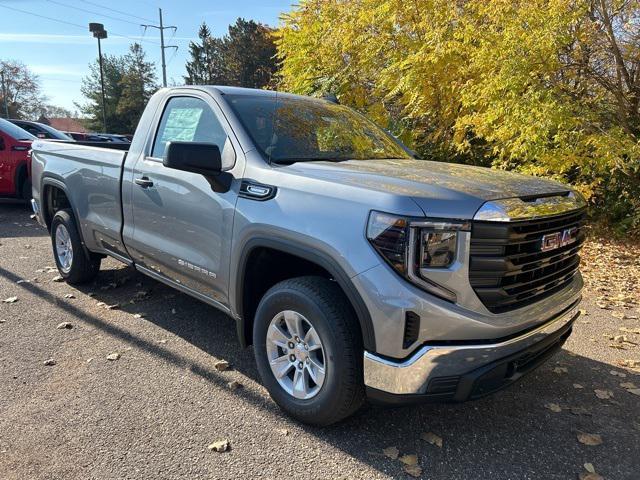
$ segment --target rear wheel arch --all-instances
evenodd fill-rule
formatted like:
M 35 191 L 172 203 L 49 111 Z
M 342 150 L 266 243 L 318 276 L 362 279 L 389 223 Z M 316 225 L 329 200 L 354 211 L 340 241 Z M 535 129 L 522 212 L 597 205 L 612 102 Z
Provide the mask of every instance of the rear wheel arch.
M 77 214 L 71 202 L 65 184 L 52 178 L 44 178 L 42 184 L 41 191 L 41 209 L 44 221 L 48 229 L 50 229 L 52 220 L 56 212 L 63 209 L 70 209 L 77 221 Z
M 375 351 L 375 338 L 371 317 L 362 298 L 349 277 L 335 260 L 322 252 L 281 239 L 254 237 L 243 246 L 239 259 L 237 276 L 235 282 L 235 307 L 238 314 L 237 325 L 239 341 L 244 347 L 252 343 L 252 333 L 255 311 L 260 300 L 269 288 L 283 280 L 296 277 L 313 275 L 332 279 L 337 283 L 354 311 L 360 327 L 363 345 L 366 350 Z M 256 283 L 256 274 L 254 263 L 260 255 L 277 255 L 279 261 L 274 263 L 277 274 L 269 278 L 259 278 Z M 283 261 L 289 261 L 293 264 L 283 267 Z

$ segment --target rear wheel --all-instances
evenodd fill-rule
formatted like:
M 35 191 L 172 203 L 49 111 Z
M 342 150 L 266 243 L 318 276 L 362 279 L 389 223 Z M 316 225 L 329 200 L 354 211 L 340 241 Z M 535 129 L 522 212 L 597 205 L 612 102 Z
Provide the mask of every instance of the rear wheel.
M 279 282 L 265 294 L 258 307 L 254 323 L 253 342 L 258 369 L 263 383 L 276 403 L 291 416 L 305 423 L 317 425 L 328 425 L 339 421 L 350 415 L 360 407 L 364 399 L 364 389 L 362 375 L 362 344 L 358 325 L 347 299 L 335 282 L 319 277 L 300 277 Z
M 53 217 L 51 225 L 51 233 L 54 257 L 60 274 L 68 283 L 75 284 L 85 283 L 94 279 L 98 273 L 101 261 L 101 257 L 95 254 L 87 254 L 82 245 L 73 216 L 70 210 L 59 210 Z

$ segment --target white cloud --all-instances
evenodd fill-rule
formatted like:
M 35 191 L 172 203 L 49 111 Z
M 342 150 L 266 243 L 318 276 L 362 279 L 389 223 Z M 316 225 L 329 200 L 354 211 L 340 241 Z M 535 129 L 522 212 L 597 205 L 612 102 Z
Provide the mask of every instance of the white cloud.
M 86 72 L 86 64 L 70 64 L 66 65 L 62 64 L 53 64 L 49 65 L 45 64 L 35 64 L 29 65 L 30 70 L 39 75 L 54 75 L 65 76 L 82 77 Z

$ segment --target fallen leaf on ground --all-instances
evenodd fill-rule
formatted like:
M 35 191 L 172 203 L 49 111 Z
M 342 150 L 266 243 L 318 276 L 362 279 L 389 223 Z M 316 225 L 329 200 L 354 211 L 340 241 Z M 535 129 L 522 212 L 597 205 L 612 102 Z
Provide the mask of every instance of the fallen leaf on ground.
M 584 387 L 583 385 L 576 383 L 574 383 L 573 386 L 575 389 L 583 389 Z
M 640 366 L 640 360 L 629 359 L 625 359 L 623 360 L 619 360 L 618 363 L 620 366 L 632 368 L 639 368 Z
M 631 382 L 623 382 L 625 383 L 620 383 L 620 387 L 624 388 L 625 389 L 633 389 L 637 388 L 635 384 Z
M 233 391 L 237 390 L 242 387 L 242 384 L 236 381 L 231 381 L 227 383 L 227 387 L 231 390 Z
M 556 403 L 547 403 L 543 406 L 553 412 L 558 413 L 562 411 L 562 408 Z
M 108 305 L 104 308 L 111 310 L 118 309 L 120 306 L 120 304 L 116 303 L 117 304 Z
M 626 333 L 636 334 L 640 335 L 640 328 L 636 328 L 620 327 L 619 330 Z
M 228 369 L 229 368 L 229 364 L 228 362 L 224 360 L 221 360 L 214 363 L 214 368 L 219 371 L 224 371 Z
M 604 478 L 598 474 L 594 472 L 581 472 L 579 475 L 579 480 L 604 480 Z
M 443 441 L 441 437 L 437 435 L 432 432 L 425 432 L 421 434 L 421 439 L 427 442 L 440 448 L 442 448 L 443 444 Z
M 58 276 L 53 277 L 51 281 L 54 282 L 62 282 L 64 280 L 62 276 L 58 275 Z
M 18 301 L 18 297 L 16 296 L 11 296 L 13 297 L 9 297 L 3 300 L 3 303 L 14 303 Z
M 632 389 L 629 389 L 626 391 L 634 395 L 639 396 L 640 396 L 640 388 L 636 388 Z
M 594 446 L 601 445 L 603 441 L 601 436 L 597 434 L 592 434 L 588 433 L 580 432 L 577 436 L 578 441 L 583 444 L 590 446 Z
M 107 360 L 111 361 L 115 361 L 119 359 L 120 358 L 120 354 L 116 352 L 115 352 L 108 355 L 106 356 Z
M 72 329 L 73 327 L 71 323 L 69 322 L 63 322 L 59 324 L 58 324 L 56 328 L 59 329 Z
M 409 475 L 416 478 L 421 476 L 422 474 L 422 469 L 420 466 L 416 465 L 403 465 L 403 470 Z
M 626 377 L 626 374 L 615 370 L 611 370 L 609 373 L 614 376 L 617 376 L 622 378 Z
M 221 452 L 225 452 L 229 449 L 230 445 L 229 441 L 225 439 L 223 440 L 215 441 L 208 446 L 209 451 Z
M 614 396 L 612 391 L 610 390 L 595 389 L 594 392 L 597 398 L 602 399 L 609 399 L 613 397 Z
M 18 284 L 27 283 L 31 283 L 31 281 L 30 280 L 22 279 L 15 282 Z
M 56 361 L 55 360 L 51 358 L 44 361 L 44 365 L 47 366 L 52 366 L 56 365 Z
M 585 463 L 584 466 L 585 470 L 590 473 L 595 473 L 595 469 L 593 465 L 594 464 L 589 463 Z
M 553 370 L 554 372 L 559 374 L 564 373 L 568 373 L 568 369 L 565 367 L 555 367 Z
M 418 464 L 418 459 L 416 454 L 406 454 L 402 456 L 398 458 L 398 460 L 405 465 L 413 466 Z
M 399 451 L 397 447 L 393 446 L 392 447 L 388 447 L 384 449 L 383 450 L 383 454 L 387 457 L 394 460 L 398 459 L 399 455 Z
M 133 317 L 137 319 L 142 318 L 143 316 L 142 314 L 136 313 L 138 314 L 134 314 Z
M 68 299 L 75 299 L 76 297 L 72 294 L 65 294 L 65 296 L 64 297 Z

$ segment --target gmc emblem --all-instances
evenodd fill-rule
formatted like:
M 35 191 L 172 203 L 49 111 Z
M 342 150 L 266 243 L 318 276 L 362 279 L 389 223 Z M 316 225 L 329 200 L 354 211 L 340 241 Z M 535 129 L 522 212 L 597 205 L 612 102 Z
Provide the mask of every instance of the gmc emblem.
M 562 232 L 558 232 L 547 234 L 542 237 L 541 244 L 541 250 L 542 252 L 553 250 L 576 242 L 578 229 L 577 227 L 571 227 L 573 228 L 563 230 Z

